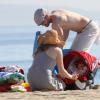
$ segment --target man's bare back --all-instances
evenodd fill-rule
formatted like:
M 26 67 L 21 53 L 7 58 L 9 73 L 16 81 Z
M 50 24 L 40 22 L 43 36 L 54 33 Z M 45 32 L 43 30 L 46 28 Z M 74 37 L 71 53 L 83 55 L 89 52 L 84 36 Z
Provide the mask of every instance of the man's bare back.
M 80 33 L 84 27 L 88 24 L 89 20 L 87 17 L 85 17 L 73 12 L 69 12 L 62 10 L 54 10 L 56 11 L 52 11 L 51 16 L 52 14 L 52 28 L 56 29 L 58 31 L 59 35 L 62 35 L 65 41 L 67 38 L 70 30 L 73 31 L 78 32 L 76 33 Z

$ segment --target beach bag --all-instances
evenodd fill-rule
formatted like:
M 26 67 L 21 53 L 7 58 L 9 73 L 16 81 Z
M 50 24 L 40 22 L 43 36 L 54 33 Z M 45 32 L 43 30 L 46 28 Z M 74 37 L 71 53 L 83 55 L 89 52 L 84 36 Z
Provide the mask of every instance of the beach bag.
M 21 67 L 17 66 L 0 66 L 0 92 L 5 92 L 11 89 L 10 88 L 11 85 L 20 84 L 24 82 L 25 82 L 24 71 Z
M 70 51 L 65 55 L 63 60 L 65 69 L 71 74 L 73 74 L 78 73 L 79 75 L 78 80 L 76 81 L 68 79 L 66 78 L 62 80 L 64 81 L 66 85 L 66 89 L 86 89 L 87 87 L 90 88 L 91 88 L 91 87 L 94 82 L 94 77 L 96 73 L 98 68 L 99 68 L 99 63 L 97 59 L 95 59 L 97 58 L 93 56 L 86 52 L 82 51 L 78 52 L 80 51 Z

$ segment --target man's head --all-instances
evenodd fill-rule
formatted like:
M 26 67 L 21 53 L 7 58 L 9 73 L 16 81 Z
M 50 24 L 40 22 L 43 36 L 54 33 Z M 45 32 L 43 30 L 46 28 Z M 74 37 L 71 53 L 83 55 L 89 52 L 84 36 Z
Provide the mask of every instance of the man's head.
M 35 21 L 37 25 L 41 25 L 46 26 L 48 27 L 50 23 L 49 18 L 49 12 L 45 9 L 39 8 L 41 9 L 37 9 L 34 14 L 34 21 Z

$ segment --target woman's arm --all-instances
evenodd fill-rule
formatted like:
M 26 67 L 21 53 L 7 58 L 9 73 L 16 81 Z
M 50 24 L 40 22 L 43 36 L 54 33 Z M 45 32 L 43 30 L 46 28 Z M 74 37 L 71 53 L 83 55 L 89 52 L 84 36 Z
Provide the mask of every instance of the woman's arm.
M 58 69 L 59 75 L 64 78 L 68 78 L 74 80 L 75 80 L 79 77 L 77 75 L 73 75 L 69 74 L 65 68 L 64 69 L 63 58 L 63 54 L 61 49 L 60 48 L 56 48 L 56 61 Z

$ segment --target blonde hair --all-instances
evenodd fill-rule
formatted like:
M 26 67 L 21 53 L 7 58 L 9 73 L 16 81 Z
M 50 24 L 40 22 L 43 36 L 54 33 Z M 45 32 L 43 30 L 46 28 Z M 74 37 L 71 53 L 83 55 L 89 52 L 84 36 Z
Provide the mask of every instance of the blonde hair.
M 44 34 L 40 35 L 40 37 L 38 39 L 38 45 L 40 46 L 41 45 L 50 44 L 53 45 L 51 44 L 56 45 L 62 45 L 63 46 L 64 45 L 64 41 L 61 39 L 56 30 L 52 29 L 53 30 L 47 30 Z
M 60 37 L 57 32 L 58 31 L 51 29 L 53 30 L 47 30 L 44 34 L 40 35 L 38 39 L 38 43 L 39 47 L 37 49 L 35 53 L 35 55 L 39 52 L 45 51 L 50 47 L 54 47 L 52 46 L 59 47 L 63 47 L 64 43 L 64 42 Z

